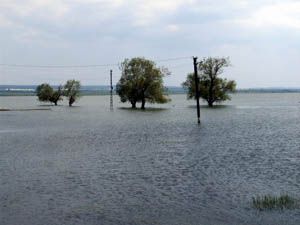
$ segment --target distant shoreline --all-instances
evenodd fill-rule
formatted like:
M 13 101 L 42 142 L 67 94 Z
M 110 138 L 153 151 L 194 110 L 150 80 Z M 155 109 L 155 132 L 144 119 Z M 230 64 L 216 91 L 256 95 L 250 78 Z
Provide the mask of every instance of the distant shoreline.
M 34 96 L 36 95 L 35 91 L 36 85 L 0 85 L 0 96 Z M 300 93 L 300 88 L 282 88 L 278 87 L 280 88 L 254 88 L 242 89 L 238 89 L 236 93 Z M 81 95 L 84 96 L 88 96 L 109 95 L 110 93 L 110 87 L 106 85 L 101 85 L 97 86 L 83 86 L 81 90 Z M 166 89 L 166 93 L 170 95 L 173 94 L 186 94 L 186 91 L 181 87 L 171 86 L 167 86 Z M 114 94 L 116 94 L 115 91 L 115 86 L 114 89 Z M 54 86 L 55 89 L 58 86 Z

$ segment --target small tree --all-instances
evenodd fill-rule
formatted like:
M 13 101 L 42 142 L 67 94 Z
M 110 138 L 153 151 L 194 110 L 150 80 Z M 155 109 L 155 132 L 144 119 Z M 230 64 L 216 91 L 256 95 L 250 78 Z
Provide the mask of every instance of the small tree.
M 61 84 L 58 88 L 58 90 L 53 91 L 53 92 L 49 100 L 56 105 L 57 105 L 57 102 L 62 100 L 63 92 Z
M 80 81 L 72 80 L 68 80 L 66 84 L 64 86 L 64 94 L 69 100 L 69 106 L 73 106 L 71 105 L 77 100 L 80 95 L 80 88 L 81 86 Z
M 39 101 L 50 102 L 55 104 L 56 106 L 58 101 L 62 100 L 62 93 L 61 86 L 59 86 L 58 90 L 55 91 L 49 84 L 45 83 L 42 84 L 38 86 L 37 85 L 36 91 Z
M 198 68 L 200 75 L 200 80 L 199 85 L 200 93 L 200 97 L 207 101 L 209 107 L 212 107 L 215 102 L 220 102 L 232 99 L 229 95 L 230 92 L 234 92 L 236 89 L 236 82 L 232 80 L 229 80 L 218 77 L 223 72 L 223 68 L 230 66 L 229 59 L 225 58 L 209 58 L 204 58 L 202 62 L 201 61 Z M 187 95 L 188 99 L 195 98 L 195 87 L 194 74 L 192 73 L 187 75 L 187 79 L 182 85 L 187 91 Z
M 163 77 L 167 74 L 167 70 L 158 68 L 153 61 L 148 60 L 144 58 L 134 58 L 130 59 L 125 59 L 121 65 L 122 75 L 116 87 L 116 91 L 120 97 L 121 102 L 131 102 L 132 108 L 136 108 L 136 103 L 141 101 L 141 109 L 145 109 L 145 105 L 146 101 L 153 103 L 165 103 L 169 100 L 164 94 Z
M 38 95 L 38 100 L 41 101 L 46 102 L 50 101 L 50 99 L 54 91 L 52 87 L 48 84 L 47 83 L 43 83 L 43 84 L 37 86 L 36 91 L 37 97 Z

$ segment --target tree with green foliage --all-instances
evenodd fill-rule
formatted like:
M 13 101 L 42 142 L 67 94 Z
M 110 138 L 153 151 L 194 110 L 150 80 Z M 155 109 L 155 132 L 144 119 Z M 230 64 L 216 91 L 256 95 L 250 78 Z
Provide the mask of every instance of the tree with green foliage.
M 45 83 L 42 84 L 37 86 L 36 91 L 39 101 L 50 102 L 55 104 L 56 106 L 58 101 L 62 100 L 62 96 L 63 94 L 61 88 L 61 86 L 59 86 L 58 90 L 54 90 L 49 84 Z
M 145 109 L 146 102 L 153 103 L 165 103 L 170 100 L 164 94 L 163 77 L 168 74 L 167 69 L 158 68 L 154 62 L 146 59 L 137 57 L 138 58 L 126 59 L 122 62 L 121 67 L 122 75 L 116 87 L 116 91 L 120 97 L 121 102 L 131 102 L 132 108 L 136 108 L 136 103 L 141 101 L 141 109 Z
M 81 86 L 80 81 L 74 80 L 68 80 L 64 86 L 64 94 L 67 98 L 68 97 L 69 102 L 69 106 L 72 106 L 75 101 L 79 98 L 80 94 L 80 90 Z
M 52 95 L 49 100 L 51 101 L 49 102 L 53 102 L 56 106 L 57 104 L 57 102 L 63 100 L 62 98 L 63 94 L 62 86 L 60 85 L 57 90 L 54 90 L 52 94 Z
M 231 99 L 229 93 L 235 92 L 236 88 L 236 82 L 233 80 L 228 80 L 224 78 L 220 78 L 219 75 L 223 73 L 223 68 L 230 66 L 229 58 L 214 58 L 208 57 L 210 58 L 205 58 L 200 62 L 198 66 L 199 76 L 199 87 L 200 97 L 207 101 L 209 107 L 212 107 L 214 103 L 229 100 Z M 182 85 L 187 91 L 187 95 L 188 99 L 195 98 L 195 80 L 194 75 L 195 74 L 191 73 L 187 75 L 186 81 Z
M 37 86 L 36 91 L 36 95 L 37 93 L 38 99 L 39 101 L 43 101 L 45 102 L 50 101 L 50 97 L 51 97 L 53 92 L 53 88 L 48 84 L 47 83 L 43 83 L 43 84 Z

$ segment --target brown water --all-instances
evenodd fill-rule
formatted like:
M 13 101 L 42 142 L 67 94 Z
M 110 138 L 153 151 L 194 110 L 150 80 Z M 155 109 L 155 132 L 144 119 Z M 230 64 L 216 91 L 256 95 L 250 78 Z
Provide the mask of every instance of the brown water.
M 188 225 L 192 224 L 215 225 L 256 224 L 254 225 L 300 224 L 300 210 L 271 211 L 259 212 L 251 207 L 251 199 L 254 195 L 287 193 L 300 199 L 300 94 L 235 94 L 231 102 L 226 105 L 211 109 L 205 107 L 201 109 L 202 123 L 199 127 L 196 123 L 196 112 L 193 101 L 186 101 L 183 95 L 172 96 L 172 102 L 166 105 L 157 105 L 152 110 L 136 111 L 120 108 L 128 105 L 119 104 L 116 96 L 113 112 L 109 108 L 109 96 L 82 97 L 76 107 L 70 108 L 66 106 L 51 107 L 52 111 L 0 112 L 0 224 L 46 225 L 75 224 L 137 224 Z M 41 104 L 35 101 L 35 97 L 0 97 L 0 107 L 19 109 L 36 107 Z

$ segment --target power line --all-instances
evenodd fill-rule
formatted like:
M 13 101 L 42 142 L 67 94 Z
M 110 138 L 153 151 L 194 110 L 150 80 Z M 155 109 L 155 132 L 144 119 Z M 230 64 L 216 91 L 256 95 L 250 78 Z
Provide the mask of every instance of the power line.
M 32 68 L 84 68 L 101 67 L 106 67 L 117 66 L 120 64 L 103 64 L 85 65 L 37 65 L 19 64 L 0 64 L 0 66 L 9 67 L 15 67 Z
M 119 63 L 113 63 L 109 64 L 98 64 L 80 65 L 42 65 L 24 64 L 0 64 L 0 66 L 5 67 L 11 67 L 18 68 L 16 67 L 25 68 L 88 68 L 107 67 L 111 67 L 118 66 L 121 64 Z M 154 60 L 155 62 L 159 62 L 176 61 L 185 59 L 189 59 L 192 57 L 177 57 L 175 58 L 170 58 Z
M 178 57 L 174 58 L 162 59 L 154 60 L 155 62 L 159 62 L 174 61 L 186 59 L 190 59 L 193 57 Z
M 185 68 L 188 66 L 190 66 L 190 63 L 183 63 L 185 64 L 180 64 L 176 65 L 166 66 L 168 69 L 172 69 Z

